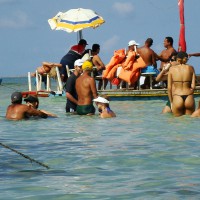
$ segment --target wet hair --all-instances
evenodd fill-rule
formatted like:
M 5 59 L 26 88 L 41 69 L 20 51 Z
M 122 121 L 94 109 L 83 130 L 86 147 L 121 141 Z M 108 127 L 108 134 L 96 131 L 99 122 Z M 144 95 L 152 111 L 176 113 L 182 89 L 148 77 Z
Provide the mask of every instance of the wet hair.
M 144 42 L 147 43 L 148 43 L 151 47 L 153 43 L 153 39 L 151 38 L 149 38 Z
M 181 64 L 185 64 L 187 62 L 188 58 L 188 54 L 185 52 L 181 51 L 177 53 L 177 62 L 178 60 Z
M 172 46 L 173 44 L 173 38 L 169 36 L 165 38 Z
M 188 54 L 185 52 L 181 51 L 177 53 L 177 58 L 178 58 L 182 59 L 186 57 L 187 58 L 188 58 Z
M 92 47 L 92 51 L 95 52 L 99 49 L 100 49 L 100 45 L 98 44 L 93 44 Z

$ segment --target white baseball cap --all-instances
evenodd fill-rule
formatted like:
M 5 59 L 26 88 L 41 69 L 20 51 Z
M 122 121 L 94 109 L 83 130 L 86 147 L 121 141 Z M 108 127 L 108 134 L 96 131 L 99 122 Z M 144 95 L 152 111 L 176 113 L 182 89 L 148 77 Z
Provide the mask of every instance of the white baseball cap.
M 104 103 L 109 104 L 109 101 L 106 99 L 102 97 L 97 97 L 97 98 L 92 100 L 95 102 Z
M 138 46 L 140 44 L 136 43 L 136 41 L 135 40 L 131 40 L 130 42 L 129 40 L 128 46 L 130 46 L 134 45 Z
M 74 62 L 74 66 L 80 66 L 78 67 L 82 66 L 83 62 L 82 59 L 79 59 Z

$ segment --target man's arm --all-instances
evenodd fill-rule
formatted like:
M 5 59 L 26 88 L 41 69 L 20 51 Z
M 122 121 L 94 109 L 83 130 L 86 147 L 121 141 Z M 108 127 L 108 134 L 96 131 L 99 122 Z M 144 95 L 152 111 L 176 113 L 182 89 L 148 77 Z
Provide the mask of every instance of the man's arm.
M 95 60 L 93 61 L 95 66 L 96 65 L 98 66 L 96 66 L 98 70 L 105 69 L 105 66 L 103 62 L 99 56 L 97 54 L 93 59 Z
M 70 100 L 72 102 L 76 104 L 78 103 L 77 99 L 75 99 L 72 95 L 74 89 L 75 91 L 75 85 L 76 81 L 73 79 L 71 78 L 73 77 L 69 77 L 66 84 L 66 98 Z
M 66 92 L 66 98 L 70 100 L 72 102 L 76 104 L 79 102 L 68 92 Z
M 158 82 L 162 81 L 164 76 L 165 76 L 166 71 L 165 71 L 164 67 L 162 70 L 157 76 L 155 80 Z
M 156 61 L 157 60 L 159 60 L 163 62 L 167 62 L 170 61 L 170 57 L 168 58 L 163 58 L 161 54 L 159 55 L 154 52 L 155 54 Z
M 96 84 L 94 78 L 91 78 L 90 81 L 90 85 L 93 98 L 97 98 L 98 94 L 97 93 Z
M 200 53 L 192 53 L 187 55 L 190 57 L 192 56 L 199 57 L 200 55 Z
M 154 51 L 152 49 L 152 65 L 155 67 L 153 68 L 157 68 L 156 56 Z
M 42 112 L 48 115 L 48 117 L 59 117 L 57 115 L 44 110 L 39 110 Z
M 26 113 L 30 116 L 38 116 L 42 118 L 46 118 L 49 116 L 47 114 L 39 110 L 32 108 L 34 107 L 27 106 L 27 110 Z

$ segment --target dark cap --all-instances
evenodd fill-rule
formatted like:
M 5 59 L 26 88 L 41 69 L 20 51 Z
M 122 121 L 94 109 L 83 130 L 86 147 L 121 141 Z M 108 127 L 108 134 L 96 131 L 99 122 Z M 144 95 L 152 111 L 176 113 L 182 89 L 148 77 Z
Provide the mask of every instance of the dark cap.
M 14 92 L 13 94 L 12 92 L 11 98 L 11 102 L 14 103 L 19 103 L 17 102 L 21 103 L 22 101 L 22 96 L 21 92 Z
M 83 45 L 88 45 L 86 40 L 85 39 L 81 39 L 78 44 Z
M 38 98 L 35 96 L 30 95 L 23 100 L 26 102 L 38 102 Z

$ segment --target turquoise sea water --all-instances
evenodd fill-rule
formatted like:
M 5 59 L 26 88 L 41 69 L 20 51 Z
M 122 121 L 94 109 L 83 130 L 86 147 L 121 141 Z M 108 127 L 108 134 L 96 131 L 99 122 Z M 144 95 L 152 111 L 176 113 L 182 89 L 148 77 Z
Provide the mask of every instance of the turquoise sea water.
M 91 117 L 71 115 L 67 115 L 64 109 L 66 101 L 64 97 L 58 97 L 40 98 L 40 108 L 56 113 L 59 117 L 46 119 L 14 121 L 8 121 L 4 119 L 6 109 L 10 102 L 10 94 L 16 90 L 27 90 L 27 78 L 8 78 L 3 80 L 0 90 L 1 99 L 0 110 L 0 142 L 7 145 L 32 158 L 48 165 L 50 169 L 42 167 L 7 149 L 0 146 L 0 199 L 5 200 L 19 199 L 24 200 L 88 200 L 92 199 L 107 200 L 130 200 L 135 199 L 139 200 L 148 199 L 153 200 L 200 199 L 200 131 L 199 119 L 194 119 L 187 116 L 175 118 L 170 114 L 161 115 L 160 113 L 166 101 L 161 100 L 139 101 L 111 101 L 111 107 L 117 114 L 117 118 L 107 119 L 100 119 L 97 114 Z

